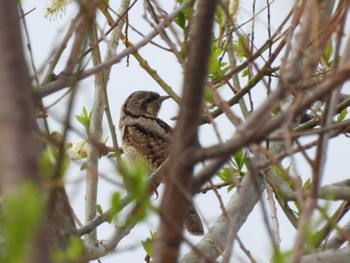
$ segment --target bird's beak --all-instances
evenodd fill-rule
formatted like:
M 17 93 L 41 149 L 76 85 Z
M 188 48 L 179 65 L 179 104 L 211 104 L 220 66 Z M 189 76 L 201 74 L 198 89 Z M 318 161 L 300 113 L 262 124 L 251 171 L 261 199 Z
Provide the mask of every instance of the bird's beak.
M 157 99 L 161 102 L 162 102 L 167 99 L 171 98 L 171 96 L 161 96 Z

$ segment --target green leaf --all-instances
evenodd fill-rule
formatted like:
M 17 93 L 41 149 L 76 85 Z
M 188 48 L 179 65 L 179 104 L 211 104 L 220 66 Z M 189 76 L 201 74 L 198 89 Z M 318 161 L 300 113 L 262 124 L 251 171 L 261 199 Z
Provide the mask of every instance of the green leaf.
M 230 185 L 227 190 L 227 192 L 229 192 L 234 189 L 235 185 Z
M 288 177 L 287 178 L 286 173 L 288 173 L 291 167 L 291 164 L 288 165 L 286 169 L 285 167 L 282 171 L 277 165 L 273 164 L 271 166 L 274 171 L 279 175 L 282 180 L 290 186 L 292 190 L 296 190 L 295 187 L 294 183 L 290 181 Z M 302 185 L 301 179 L 299 175 L 299 178 L 297 178 L 301 184 L 299 185 Z
M 192 7 L 184 7 L 186 8 L 182 9 L 174 20 L 177 25 L 184 31 L 187 31 L 188 26 L 193 15 L 193 11 L 194 12 Z M 183 1 L 178 1 L 180 5 Z
M 221 169 L 217 174 L 218 177 L 224 182 L 232 184 L 233 183 L 231 174 L 231 170 L 227 167 L 225 167 Z
M 99 215 L 102 215 L 103 213 L 103 212 L 102 208 L 100 204 L 96 204 L 96 210 Z
M 244 173 L 243 169 L 247 160 L 247 157 L 246 157 L 244 152 L 243 149 L 240 149 L 240 150 L 234 153 L 233 158 L 233 163 L 239 174 L 244 174 L 245 172 Z
M 80 171 L 82 171 L 86 170 L 87 165 L 88 164 L 84 163 L 80 166 Z
M 80 115 L 75 115 L 76 118 L 78 122 L 79 122 L 83 125 L 85 129 L 87 134 L 89 133 L 89 132 L 91 117 L 92 112 L 88 113 L 88 112 L 84 106 L 82 112 Z
M 330 41 L 328 41 L 326 46 L 323 51 L 323 57 L 328 67 L 329 66 L 330 66 L 332 54 L 333 54 L 333 47 L 331 39 Z
M 53 258 L 53 262 L 57 263 L 68 262 L 74 262 L 78 261 L 79 257 L 84 254 L 84 249 L 85 249 L 83 244 L 79 237 L 75 236 L 71 236 L 69 239 L 68 245 L 66 249 L 64 250 L 53 250 L 52 256 Z
M 208 68 L 210 75 L 214 78 L 219 76 L 220 69 L 220 65 L 219 60 L 216 54 L 217 52 L 218 51 L 214 49 L 212 52 L 212 53 L 209 60 L 209 68 Z
M 150 232 L 150 237 L 148 237 L 145 241 L 141 241 L 143 247 L 145 251 L 149 257 L 153 257 L 152 256 L 153 245 L 156 238 L 156 233 L 155 233 L 151 231 Z
M 221 6 L 218 5 L 216 9 L 216 14 L 215 19 L 216 23 L 220 26 L 223 26 L 223 19 L 222 10 Z
M 3 197 L 3 211 L 5 211 L 4 215 L 0 218 L 0 236 L 3 237 L 6 248 L 6 255 L 0 254 L 0 262 L 6 262 L 17 263 L 24 262 L 30 252 L 29 249 L 29 245 L 33 242 L 34 236 L 39 225 L 42 213 L 42 202 L 43 198 L 36 186 L 28 182 L 19 186 L 15 193 L 7 194 Z
M 222 58 L 220 56 L 222 55 L 223 51 L 220 47 L 218 47 L 214 44 L 212 44 L 211 47 L 211 54 L 209 60 L 209 64 L 208 68 L 209 76 L 210 79 L 215 79 L 220 77 L 226 73 L 229 69 L 229 67 L 226 62 L 222 62 Z
M 57 157 L 58 153 L 57 149 L 53 146 L 48 145 L 48 146 L 44 148 L 41 152 L 41 154 L 39 160 L 39 170 L 44 179 L 52 179 L 54 169 L 57 165 Z M 64 178 L 65 175 L 70 165 L 70 160 L 65 153 L 59 170 L 58 178 Z
M 230 168 L 226 167 L 223 167 L 218 173 L 217 171 L 217 176 L 224 182 L 230 184 L 227 190 L 229 193 L 233 188 L 234 190 L 235 185 L 232 178 L 232 170 Z
M 40 173 L 45 179 L 49 179 L 52 178 L 53 165 L 52 160 L 54 160 L 54 155 L 51 147 L 46 147 L 41 153 L 39 160 L 39 169 Z
M 248 40 L 246 36 L 242 34 L 241 33 L 238 40 L 233 41 L 234 50 L 238 57 L 241 58 L 247 58 L 249 57 L 248 48 Z
M 303 186 L 304 191 L 305 190 L 309 190 L 310 188 L 311 181 L 309 177 L 305 182 Z
M 323 221 L 321 217 L 317 218 L 312 218 L 307 222 L 307 226 L 304 229 L 304 231 L 306 242 L 309 250 L 310 248 L 316 248 L 316 246 L 320 243 L 322 236 L 322 234 L 319 230 L 318 232 L 319 227 L 321 227 Z
M 244 77 L 248 76 L 249 72 L 248 67 L 246 70 L 242 71 L 242 75 L 240 76 Z
M 174 22 L 184 30 L 186 27 L 186 15 L 184 11 L 180 11 L 178 15 L 177 16 L 174 21 L 176 21 Z
M 121 208 L 120 201 L 121 197 L 119 192 L 114 192 L 111 197 L 111 212 L 112 218 L 108 219 L 109 222 L 111 222 L 113 218 L 116 223 L 118 220 L 118 219 L 115 215 L 119 212 Z
M 214 102 L 211 90 L 206 86 L 204 90 L 204 100 L 209 103 L 212 104 L 214 104 Z
M 348 112 L 346 108 L 340 112 L 337 116 L 337 122 L 339 122 L 343 121 L 346 117 Z
M 123 181 L 126 188 L 130 197 L 134 202 L 135 206 L 133 210 L 134 212 L 132 218 L 129 218 L 129 222 L 125 222 L 127 223 L 133 224 L 144 219 L 147 215 L 150 207 L 150 197 L 148 191 L 149 189 L 147 180 L 148 172 L 146 164 L 144 159 L 139 159 L 132 162 L 128 162 L 122 161 L 120 164 L 120 171 L 123 178 Z
M 272 263 L 283 263 L 287 262 L 287 261 L 293 253 L 293 251 L 288 251 L 284 252 L 278 251 L 276 250 L 274 254 L 272 259 Z
M 79 238 L 77 237 L 72 236 L 69 241 L 69 245 L 67 250 L 66 253 L 67 256 L 69 261 L 77 260 L 83 253 L 85 249 L 84 245 L 83 244 Z
M 132 194 L 135 198 L 139 196 L 140 195 L 144 194 L 148 187 L 146 179 L 149 173 L 148 174 L 146 163 L 144 159 L 140 158 L 131 162 L 125 161 L 121 162 L 120 169 L 124 184 L 129 194 Z

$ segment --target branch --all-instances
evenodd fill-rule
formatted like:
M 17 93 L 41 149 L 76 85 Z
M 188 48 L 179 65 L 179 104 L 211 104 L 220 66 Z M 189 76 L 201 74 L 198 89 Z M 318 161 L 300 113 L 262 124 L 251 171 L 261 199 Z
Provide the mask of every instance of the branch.
M 39 186 L 41 182 L 41 177 L 38 170 L 38 162 L 40 145 L 35 130 L 35 117 L 33 101 L 30 82 L 23 49 L 21 35 L 21 29 L 19 25 L 19 16 L 17 2 L 10 0 L 3 0 L 0 6 L 0 49 L 2 53 L 0 61 L 0 95 L 2 99 L 0 106 L 0 165 L 1 169 L 0 178 L 0 195 L 5 198 L 12 198 L 12 202 L 15 200 L 23 200 L 22 206 L 33 205 L 34 195 L 27 198 L 33 201 L 26 203 L 26 199 L 21 199 L 23 187 L 29 183 L 33 188 L 32 194 L 39 194 Z M 43 213 L 36 216 L 27 214 L 29 210 L 21 209 L 18 207 L 13 214 L 9 214 L 4 211 L 4 218 L 8 216 L 7 220 L 21 218 L 37 218 L 37 222 L 33 222 L 29 225 L 37 227 L 26 231 L 33 230 L 33 234 L 29 232 L 22 237 L 27 237 L 20 242 L 26 242 L 26 247 L 31 253 L 23 260 L 28 263 L 35 262 L 51 262 L 48 240 L 45 230 L 48 226 L 48 221 L 43 222 Z M 44 208 L 42 203 L 37 203 L 39 213 Z M 6 255 L 1 255 L 0 260 L 6 258 Z M 4 234 L 3 229 L 0 234 Z
M 348 221 L 341 229 L 341 231 L 338 231 L 338 233 L 328 241 L 326 242 L 325 247 L 327 250 L 332 249 L 337 249 L 341 247 L 344 243 L 344 242 L 349 241 L 350 231 L 350 221 Z
M 133 222 L 135 223 L 120 226 L 116 227 L 113 232 L 109 237 L 98 244 L 87 244 L 88 254 L 84 255 L 84 259 L 89 260 L 96 259 L 105 255 L 115 248 L 124 237 L 127 236 L 136 224 L 135 220 L 129 221 L 128 218 L 133 218 L 134 216 L 133 211 L 127 215 L 125 222 Z M 117 211 L 109 209 L 101 215 L 90 221 L 79 229 L 77 231 L 80 236 L 88 233 L 93 230 L 98 226 L 114 217 L 117 212 L 120 212 L 128 205 L 133 201 L 131 194 L 128 194 L 120 200 L 119 205 L 119 210 Z M 165 170 L 169 164 L 169 158 L 163 162 L 163 164 L 154 171 L 147 179 L 150 190 L 150 195 L 153 194 L 156 189 L 155 184 L 157 187 L 160 183 Z
M 240 229 L 259 200 L 264 189 L 264 184 L 262 178 L 259 176 L 248 173 L 242 181 L 238 192 L 233 195 L 226 207 L 227 214 L 229 215 L 229 220 L 226 214 L 221 215 L 198 244 L 190 252 L 185 255 L 178 261 L 181 263 L 200 262 L 199 256 L 195 251 L 205 251 L 205 254 L 214 259 L 220 256 L 226 245 L 229 238 L 235 237 Z
M 101 215 L 97 217 L 90 221 L 80 228 L 78 230 L 78 235 L 82 236 L 83 235 L 90 232 L 98 226 L 105 222 L 109 219 L 113 217 L 118 212 L 119 212 L 125 207 L 132 202 L 132 199 L 130 194 L 128 194 L 122 198 L 119 202 L 119 210 L 117 211 L 110 209 L 109 209 Z M 147 181 L 148 184 L 150 189 L 150 194 L 153 194 L 156 188 L 153 186 L 157 185 L 157 187 L 160 183 L 165 170 L 166 170 L 169 163 L 169 159 L 166 159 L 161 166 L 156 169 L 152 174 L 148 176 Z
M 161 216 L 162 220 L 158 230 L 158 237 L 155 244 L 154 253 L 154 262 L 177 262 L 179 247 L 182 237 L 183 226 L 187 215 L 187 208 L 191 202 L 188 196 L 191 192 L 191 188 L 194 162 L 190 163 L 187 159 L 191 153 L 191 149 L 197 148 L 197 130 L 200 122 L 202 109 L 202 102 L 208 67 L 212 30 L 215 13 L 216 1 L 210 0 L 202 0 L 197 3 L 198 7 L 191 30 L 191 35 L 188 50 L 188 59 L 185 66 L 184 86 L 180 110 L 177 124 L 174 131 L 173 143 L 170 155 L 169 173 L 166 179 L 166 187 L 164 196 L 161 205 Z M 167 226 L 170 222 L 172 227 Z
M 85 222 L 89 222 L 96 217 L 97 192 L 98 188 L 98 165 L 100 154 L 99 148 L 96 146 L 96 142 L 100 142 L 102 134 L 102 121 L 104 108 L 103 97 L 103 92 L 105 89 L 106 84 L 103 71 L 95 74 L 95 90 L 89 130 L 89 141 L 93 141 L 95 143 L 88 143 L 87 152 L 86 180 L 85 199 Z M 97 65 L 101 63 L 101 58 L 99 46 L 98 46 L 92 50 L 92 56 L 93 64 Z M 91 45 L 97 41 L 97 31 L 96 24 L 92 23 L 89 35 L 90 43 Z M 96 244 L 97 234 L 95 229 L 84 236 L 86 242 L 90 244 Z
M 192 156 L 192 161 L 198 161 L 221 156 L 237 151 L 248 143 L 258 143 L 267 138 L 266 136 L 284 123 L 291 112 L 296 116 L 301 113 L 314 102 L 321 99 L 334 89 L 339 88 L 337 87 L 350 79 L 350 63 L 343 65 L 341 69 L 337 70 L 312 91 L 306 94 L 298 103 L 292 111 L 287 109 L 277 116 L 271 118 L 270 115 L 274 107 L 271 105 L 276 103 L 287 96 L 287 94 L 279 89 L 273 92 L 259 108 L 247 118 L 246 122 L 242 123 L 237 129 L 236 133 L 230 141 L 210 147 L 201 149 L 195 152 Z M 268 118 L 262 126 L 255 124 L 258 123 L 262 123 L 260 120 Z
M 324 186 L 319 188 L 317 198 L 336 201 L 339 200 L 345 200 L 350 201 L 350 181 L 348 180 L 344 180 L 346 181 L 339 182 L 329 185 Z M 285 196 L 286 200 L 296 200 L 300 198 L 299 193 L 289 191 L 287 192 L 282 192 Z M 309 191 L 305 191 L 304 196 L 311 196 L 312 193 Z
M 97 73 L 111 66 L 120 62 L 124 58 L 143 47 L 147 44 L 165 28 L 171 24 L 171 23 L 183 9 L 191 4 L 195 0 L 187 0 L 167 16 L 165 17 L 163 21 L 158 24 L 153 30 L 140 41 L 134 45 L 121 51 L 118 55 L 113 56 L 100 64 L 90 69 L 80 72 L 75 73 L 70 76 L 62 75 L 58 77 L 58 79 L 49 83 L 45 83 L 39 87 L 38 96 L 44 97 L 60 90 L 68 86 L 72 79 L 75 80 L 81 80 Z
M 299 262 L 302 263 L 330 263 L 328 262 L 337 263 L 345 263 L 349 262 L 350 253 L 350 249 L 348 248 L 343 248 L 345 249 L 327 251 L 315 254 L 305 255 L 307 256 L 302 256 Z M 287 261 L 290 262 L 292 261 Z

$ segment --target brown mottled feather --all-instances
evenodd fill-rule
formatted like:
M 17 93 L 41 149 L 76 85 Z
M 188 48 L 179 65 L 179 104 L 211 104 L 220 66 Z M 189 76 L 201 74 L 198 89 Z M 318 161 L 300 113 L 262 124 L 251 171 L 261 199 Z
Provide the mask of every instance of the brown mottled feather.
M 122 136 L 122 147 L 129 160 L 134 160 L 137 158 L 145 158 L 150 173 L 160 166 L 168 156 L 171 139 L 171 127 L 157 117 L 161 104 L 166 97 L 161 97 L 158 93 L 142 91 L 138 91 L 131 94 L 122 106 L 121 115 L 119 126 Z
M 157 117 L 160 108 L 163 101 L 169 97 L 165 96 L 162 97 L 157 93 L 145 91 L 138 91 L 131 94 L 124 103 L 121 110 L 121 116 L 119 124 L 119 128 L 121 132 L 122 140 L 122 147 L 126 155 L 129 160 L 135 160 L 141 158 L 145 160 L 150 173 L 157 169 L 165 160 L 168 156 L 171 142 L 172 130 L 169 125 Z M 202 235 L 204 232 L 201 220 L 194 206 L 192 204 L 189 208 L 187 219 L 185 225 L 189 232 L 195 235 Z
M 165 160 L 169 154 L 170 138 L 164 137 L 157 134 L 148 132 L 143 129 L 138 125 L 134 124 L 125 126 L 124 130 L 123 147 L 125 153 L 129 159 L 133 160 L 139 158 L 145 158 L 150 172 L 158 168 Z

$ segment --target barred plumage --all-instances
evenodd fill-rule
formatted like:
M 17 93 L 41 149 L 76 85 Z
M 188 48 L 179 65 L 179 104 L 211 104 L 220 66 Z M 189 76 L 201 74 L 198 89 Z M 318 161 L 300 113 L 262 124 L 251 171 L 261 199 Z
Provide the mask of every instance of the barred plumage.
M 170 97 L 168 96 L 160 96 L 158 93 L 146 91 L 138 91 L 131 94 L 124 103 L 121 109 L 121 115 L 119 123 L 119 128 L 121 133 L 123 150 L 129 160 L 135 160 L 138 158 L 143 158 L 146 162 L 148 169 L 150 173 L 157 169 L 165 160 L 168 156 L 171 142 L 172 130 L 170 126 L 157 117 L 163 101 Z M 185 225 L 189 232 L 196 235 L 202 235 L 204 232 L 200 217 L 193 205 L 189 210 L 187 219 Z

